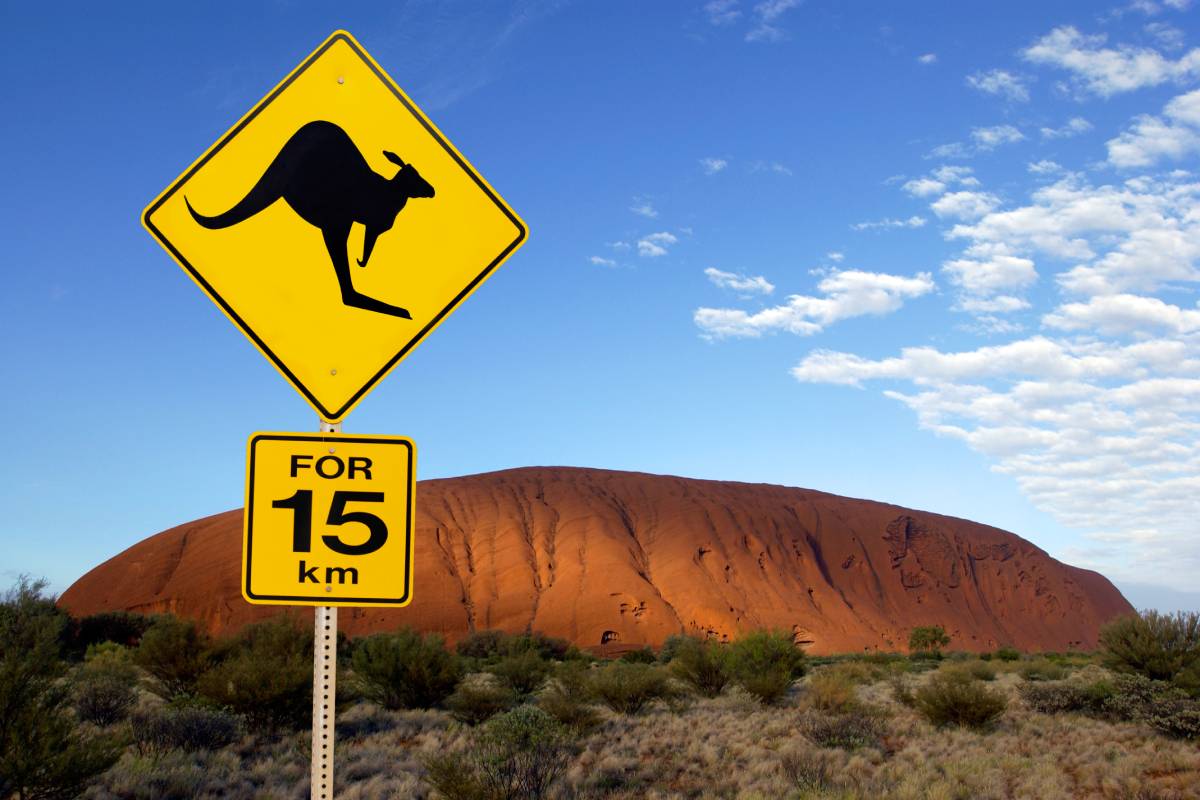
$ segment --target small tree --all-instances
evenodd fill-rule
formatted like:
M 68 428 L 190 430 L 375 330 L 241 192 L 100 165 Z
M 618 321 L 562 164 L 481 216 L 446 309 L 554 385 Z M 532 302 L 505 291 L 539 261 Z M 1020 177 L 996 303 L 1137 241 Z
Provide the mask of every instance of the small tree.
M 754 631 L 736 640 L 730 647 L 730 662 L 734 679 L 740 686 L 766 704 L 776 704 L 786 695 L 793 682 L 805 673 L 805 656 L 803 650 L 796 646 L 791 635 L 782 631 Z
M 656 700 L 667 700 L 674 696 L 665 671 L 656 665 L 615 661 L 602 668 L 588 671 L 587 685 L 590 695 L 617 713 L 635 715 Z
M 1140 614 L 1122 617 L 1103 627 L 1100 633 L 1100 642 L 1104 650 L 1104 664 L 1117 672 L 1140 674 L 1153 680 L 1174 681 L 1186 688 L 1191 689 L 1192 676 L 1200 671 L 1200 613 L 1180 611 L 1172 615 L 1148 609 Z
M 404 708 L 430 708 L 437 705 L 453 692 L 461 677 L 461 667 L 457 658 L 445 649 L 443 637 L 436 634 L 422 635 L 406 627 L 395 634 L 378 634 L 359 640 L 354 649 L 352 662 L 358 686 L 364 697 L 392 710 Z
M 915 653 L 925 653 L 935 656 L 940 656 L 940 650 L 951 642 L 942 625 L 937 626 L 915 627 L 910 634 L 909 643 L 909 651 Z
M 168 700 L 177 696 L 194 694 L 198 677 L 209 665 L 209 639 L 194 621 L 182 619 L 171 615 L 163 615 L 156 618 L 143 635 L 134 655 L 134 661 L 154 678 L 151 690 Z
M 213 665 L 200 675 L 196 682 L 197 693 L 211 703 L 229 708 L 242 715 L 254 726 L 273 734 L 281 728 L 300 727 L 310 717 L 312 698 L 312 657 L 313 637 L 312 628 L 301 628 L 289 617 L 277 617 L 245 627 L 235 638 L 219 643 L 214 650 Z
M 530 695 L 540 687 L 551 670 L 551 664 L 543 658 L 536 649 L 527 649 L 502 658 L 486 670 L 494 675 L 519 695 Z
M 16 796 L 20 800 L 63 800 L 79 795 L 89 780 L 112 765 L 120 755 L 120 745 L 110 737 L 81 735 L 69 710 L 70 690 L 59 678 L 66 670 L 60 656 L 68 619 L 56 608 L 52 599 L 43 595 L 45 583 L 21 578 L 16 586 L 0 599 L 0 797 Z
M 711 640 L 703 640 L 693 637 L 684 637 L 673 644 L 674 655 L 669 667 L 675 675 L 697 693 L 705 697 L 714 697 L 719 696 L 733 678 L 731 666 L 730 651 L 723 645 Z
M 963 672 L 939 672 L 934 674 L 926 685 L 916 690 L 914 694 L 916 708 L 928 721 L 937 726 L 955 725 L 979 729 L 990 727 L 1007 709 L 1007 697 L 1000 692 L 993 690 Z

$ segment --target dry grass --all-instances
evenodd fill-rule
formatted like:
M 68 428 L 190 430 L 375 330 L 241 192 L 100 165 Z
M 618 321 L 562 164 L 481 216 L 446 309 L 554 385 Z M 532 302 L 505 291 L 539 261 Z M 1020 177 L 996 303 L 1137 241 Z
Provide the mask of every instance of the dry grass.
M 1008 709 L 993 730 L 936 729 L 894 699 L 883 671 L 840 668 L 830 673 L 839 693 L 849 684 L 853 699 L 843 713 L 883 713 L 882 737 L 864 747 L 823 749 L 809 739 L 812 710 L 808 676 L 781 707 L 765 707 L 738 689 L 676 709 L 658 704 L 633 717 L 599 709 L 599 727 L 577 739 L 578 751 L 554 796 L 574 800 L 594 798 L 762 798 L 829 798 L 899 800 L 1036 800 L 1200 800 L 1200 747 L 1165 738 L 1140 724 L 1107 722 L 1075 714 L 1046 715 L 1029 710 L 1018 698 L 1019 675 L 1003 671 L 988 686 L 1009 696 Z M 214 753 L 170 753 L 154 760 L 129 753 L 84 796 L 92 800 L 184 798 L 242 800 L 307 798 L 308 735 L 298 734 L 271 741 L 250 737 Z M 470 730 L 441 711 L 387 711 L 361 703 L 340 714 L 337 759 L 337 797 L 346 800 L 435 797 L 423 779 L 422 759 L 434 753 L 460 753 L 469 745 Z M 928 672 L 909 678 L 917 689 L 931 678 Z

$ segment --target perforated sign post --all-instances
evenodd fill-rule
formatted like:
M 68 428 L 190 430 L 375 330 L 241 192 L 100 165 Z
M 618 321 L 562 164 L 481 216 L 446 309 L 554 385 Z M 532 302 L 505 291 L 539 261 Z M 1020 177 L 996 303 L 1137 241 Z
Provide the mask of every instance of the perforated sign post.
M 350 34 L 338 30 L 324 42 L 160 194 L 142 213 L 144 227 L 317 412 L 322 434 L 259 434 L 250 439 L 243 558 L 243 596 L 251 603 L 315 606 L 312 799 L 333 798 L 333 728 L 338 606 L 404 606 L 411 600 L 415 450 L 411 441 L 397 437 L 340 436 L 341 421 L 364 396 L 525 242 L 524 222 Z

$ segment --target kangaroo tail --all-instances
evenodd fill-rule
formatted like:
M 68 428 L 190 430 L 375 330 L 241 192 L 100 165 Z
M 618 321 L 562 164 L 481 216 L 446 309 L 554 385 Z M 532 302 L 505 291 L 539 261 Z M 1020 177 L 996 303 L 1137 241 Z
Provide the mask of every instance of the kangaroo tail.
M 191 215 L 200 226 L 210 229 L 226 228 L 240 223 L 263 210 L 280 198 L 282 194 L 274 169 L 269 168 L 246 196 L 226 212 L 212 216 L 202 215 L 195 210 L 185 196 L 185 203 Z

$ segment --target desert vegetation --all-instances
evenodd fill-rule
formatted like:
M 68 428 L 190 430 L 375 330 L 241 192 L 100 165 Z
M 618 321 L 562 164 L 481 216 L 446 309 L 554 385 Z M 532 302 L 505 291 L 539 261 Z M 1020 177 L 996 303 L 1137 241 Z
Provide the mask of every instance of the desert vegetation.
M 1095 798 L 1159 800 L 1200 797 L 1200 628 L 1197 615 L 1148 612 L 1111 622 L 1098 653 L 960 653 L 938 625 L 914 634 L 912 652 L 809 657 L 782 631 L 749 631 L 728 644 L 685 636 L 671 637 L 658 651 L 641 647 L 604 661 L 550 636 L 480 631 L 450 647 L 438 636 L 402 630 L 341 643 L 337 725 L 337 796 L 346 800 L 401 797 L 488 800 L 532 798 Z M 75 621 L 55 607 L 38 583 L 23 580 L 0 600 L 0 799 L 307 798 L 312 640 L 307 618 L 283 616 L 212 640 L 195 624 L 166 615 L 106 614 Z

